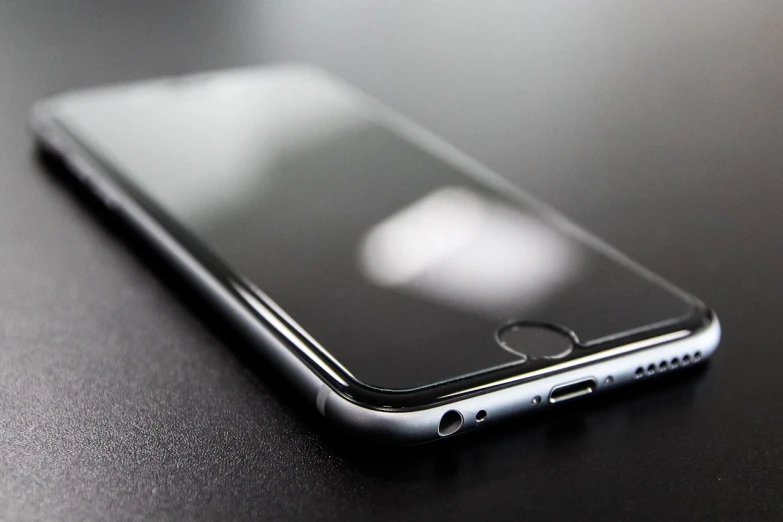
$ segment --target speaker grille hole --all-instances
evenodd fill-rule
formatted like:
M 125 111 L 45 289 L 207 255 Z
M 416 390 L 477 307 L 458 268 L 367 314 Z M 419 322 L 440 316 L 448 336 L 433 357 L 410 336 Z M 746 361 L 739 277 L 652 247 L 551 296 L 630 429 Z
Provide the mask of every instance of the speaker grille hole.
M 487 416 L 487 412 L 484 410 L 480 410 L 476 415 L 476 421 L 479 422 L 480 422 L 484 421 Z
M 458 431 L 463 426 L 463 417 L 461 413 L 455 410 L 448 410 L 442 417 L 438 429 L 438 434 L 443 437 L 448 436 Z
M 661 361 L 658 365 L 654 364 L 649 365 L 646 370 L 643 366 L 636 369 L 635 374 L 636 378 L 640 378 L 646 375 L 652 375 L 658 372 L 663 372 L 669 369 L 675 369 L 681 366 L 685 366 L 693 362 L 699 361 L 702 357 L 702 354 L 699 350 L 692 355 L 688 354 L 683 355 L 682 358 L 674 357 L 669 362 L 665 361 Z

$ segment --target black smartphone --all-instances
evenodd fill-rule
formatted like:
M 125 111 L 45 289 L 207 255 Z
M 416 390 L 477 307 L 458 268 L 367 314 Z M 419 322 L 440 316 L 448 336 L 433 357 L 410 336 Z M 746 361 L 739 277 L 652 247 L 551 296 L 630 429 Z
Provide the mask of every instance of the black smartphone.
M 718 346 L 721 326 L 710 308 L 635 263 L 428 132 L 324 72 L 306 66 L 286 65 L 160 79 L 59 94 L 35 105 L 31 124 L 42 148 L 63 159 L 71 174 L 122 220 L 144 237 L 291 381 L 328 421 L 366 438 L 389 443 L 420 443 L 483 428 L 511 417 L 679 369 L 706 360 Z

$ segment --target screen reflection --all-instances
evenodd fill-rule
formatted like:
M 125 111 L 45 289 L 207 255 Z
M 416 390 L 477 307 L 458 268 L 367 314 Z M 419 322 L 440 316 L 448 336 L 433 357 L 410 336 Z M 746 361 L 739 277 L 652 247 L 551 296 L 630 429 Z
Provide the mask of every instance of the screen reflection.
M 507 204 L 461 186 L 449 186 L 434 191 L 375 225 L 363 239 L 359 247 L 359 263 L 362 273 L 374 284 L 491 318 L 521 315 L 563 287 L 578 271 L 579 251 L 563 237 L 554 233 L 551 227 Z

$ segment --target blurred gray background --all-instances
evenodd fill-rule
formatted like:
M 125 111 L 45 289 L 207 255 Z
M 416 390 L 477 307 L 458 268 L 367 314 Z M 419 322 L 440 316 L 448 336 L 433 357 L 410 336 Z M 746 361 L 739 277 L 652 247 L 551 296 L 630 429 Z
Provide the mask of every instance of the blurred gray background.
M 220 2 L 10 1 L 0 3 L 0 477 L 0 517 L 11 519 L 248 518 L 403 519 L 440 517 L 518 519 L 629 518 L 651 520 L 684 518 L 779 519 L 783 510 L 781 334 L 777 327 L 783 307 L 783 243 L 783 4 L 779 0 L 751 2 L 363 2 Z M 34 100 L 58 90 L 194 71 L 281 61 L 305 61 L 328 69 L 440 135 L 640 261 L 713 305 L 724 323 L 724 342 L 707 372 L 648 386 L 595 404 L 519 421 L 497 431 L 424 449 L 384 450 L 343 444 L 277 376 L 244 360 L 137 256 L 35 163 L 25 117 Z

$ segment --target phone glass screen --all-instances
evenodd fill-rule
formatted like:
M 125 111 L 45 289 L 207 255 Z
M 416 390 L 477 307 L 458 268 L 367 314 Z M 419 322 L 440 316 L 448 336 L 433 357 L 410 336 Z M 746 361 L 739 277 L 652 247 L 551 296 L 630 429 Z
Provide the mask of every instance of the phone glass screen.
M 87 149 L 146 197 L 235 273 L 251 282 L 312 340 L 333 356 L 356 380 L 381 389 L 411 389 L 506 365 L 534 363 L 498 346 L 496 335 L 500 325 L 517 320 L 553 323 L 575 332 L 582 350 L 647 329 L 669 325 L 672 330 L 693 314 L 694 304 L 682 295 L 594 245 L 556 217 L 513 191 L 495 190 L 459 162 L 438 153 L 416 134 L 386 121 L 383 111 L 328 77 L 306 69 L 286 68 L 274 70 L 242 71 L 87 91 L 58 98 L 53 104 L 56 120 Z

